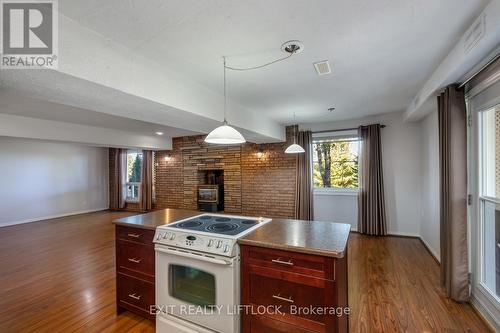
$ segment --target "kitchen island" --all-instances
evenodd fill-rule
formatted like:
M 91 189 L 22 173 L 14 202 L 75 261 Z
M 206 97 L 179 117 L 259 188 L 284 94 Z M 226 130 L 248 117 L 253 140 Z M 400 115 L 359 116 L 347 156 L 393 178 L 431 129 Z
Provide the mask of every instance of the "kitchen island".
M 283 219 L 275 219 L 238 239 L 241 249 L 241 303 L 253 311 L 245 311 L 242 316 L 242 333 L 283 333 L 288 332 L 319 333 L 348 332 L 347 285 L 347 245 L 350 229 L 349 225 L 326 222 Z M 117 301 L 118 311 L 126 309 L 150 318 L 149 305 L 154 304 L 154 248 L 153 244 L 154 230 L 159 226 L 174 223 L 203 213 L 190 210 L 166 209 L 115 220 L 117 237 Z M 273 306 L 282 310 L 279 314 L 254 311 L 263 306 Z

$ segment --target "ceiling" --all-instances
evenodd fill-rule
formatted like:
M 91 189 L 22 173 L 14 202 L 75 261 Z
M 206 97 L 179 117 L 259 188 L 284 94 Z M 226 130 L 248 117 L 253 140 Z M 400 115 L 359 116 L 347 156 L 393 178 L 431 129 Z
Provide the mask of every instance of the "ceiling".
M 405 110 L 422 85 L 471 23 L 489 1 L 485 0 L 351 0 L 347 1 L 329 0 L 304 1 L 300 0 L 260 0 L 244 1 L 202 0 L 150 0 L 146 1 L 128 0 L 65 0 L 59 4 L 60 11 L 80 24 L 164 66 L 179 72 L 215 91 L 222 92 L 222 55 L 229 55 L 228 64 L 235 66 L 250 66 L 259 64 L 284 56 L 279 47 L 285 40 L 298 39 L 304 43 L 305 51 L 289 59 L 261 70 L 228 73 L 228 92 L 231 99 L 244 106 L 283 124 L 290 123 L 294 111 L 299 122 L 330 121 Z M 317 76 L 312 63 L 329 59 L 333 71 L 331 75 Z M 327 111 L 330 106 L 337 109 L 331 113 Z
M 265 68 L 252 71 L 227 71 L 229 105 L 227 115 L 228 122 L 240 130 L 248 141 L 259 143 L 283 141 L 285 137 L 284 125 L 293 123 L 320 123 L 351 119 L 406 110 L 425 83 L 478 15 L 490 0 L 316 0 L 312 1 L 296 0 L 147 0 L 65 0 L 59 2 L 59 68 L 38 70 L 0 70 L 0 113 L 102 128 L 103 141 L 107 140 L 106 128 L 155 137 L 155 131 L 163 131 L 168 138 L 199 133 L 207 133 L 222 122 L 223 114 L 222 55 L 228 56 L 228 65 L 236 67 L 248 67 L 262 64 L 286 56 L 279 48 L 287 40 L 298 39 L 306 46 L 302 52 Z M 332 74 L 321 76 L 316 74 L 312 63 L 329 59 Z
M 151 135 L 157 132 L 161 132 L 170 136 L 176 137 L 200 134 L 199 133 L 176 128 L 124 117 L 115 116 L 90 110 L 50 102 L 39 99 L 24 96 L 8 89 L 2 89 L 0 92 L 0 105 L 1 113 L 33 118 L 97 127 L 102 127 L 146 135 Z

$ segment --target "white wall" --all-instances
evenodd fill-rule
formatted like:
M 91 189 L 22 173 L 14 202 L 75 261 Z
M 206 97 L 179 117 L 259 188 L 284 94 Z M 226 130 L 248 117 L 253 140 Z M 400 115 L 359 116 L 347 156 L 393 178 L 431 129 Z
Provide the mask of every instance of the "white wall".
M 104 209 L 108 209 L 108 156 L 107 149 L 77 145 L 16 139 L 12 138 L 0 137 L 0 226 L 8 225 L 73 214 Z
M 331 221 L 341 223 L 351 224 L 352 230 L 357 231 L 357 219 L 358 213 L 357 194 L 337 194 L 316 192 L 314 196 L 314 219 L 321 221 Z
M 382 130 L 382 146 L 384 177 L 388 226 L 388 232 L 392 234 L 415 236 L 420 236 L 421 169 L 420 156 L 420 125 L 416 123 L 403 123 L 403 113 L 401 112 L 354 120 L 331 123 L 311 124 L 302 124 L 300 129 L 310 129 L 314 131 L 340 129 L 373 123 L 380 123 L 388 126 Z M 336 195 L 326 196 L 315 195 L 315 219 L 350 223 L 355 228 L 357 224 L 357 200 L 355 196 L 340 196 Z
M 436 109 L 421 121 L 421 170 L 422 174 L 421 193 L 421 221 L 420 232 L 421 238 L 437 259 L 440 260 L 440 212 L 439 207 L 440 203 L 439 188 L 439 148 L 438 115 Z

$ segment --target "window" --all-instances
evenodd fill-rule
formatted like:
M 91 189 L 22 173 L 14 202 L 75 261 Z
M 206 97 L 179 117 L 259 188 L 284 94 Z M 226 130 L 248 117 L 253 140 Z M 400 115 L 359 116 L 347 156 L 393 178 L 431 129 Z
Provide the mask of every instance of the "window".
M 133 151 L 131 150 L 127 152 L 127 157 L 126 161 L 127 165 L 126 181 L 125 185 L 126 201 L 129 202 L 138 202 L 140 197 L 141 181 L 142 159 L 142 152 L 138 151 Z
M 480 280 L 483 288 L 499 302 L 500 302 L 500 218 L 500 103 L 498 106 L 479 113 L 479 131 L 480 135 L 479 146 L 479 163 L 480 167 L 479 174 L 479 178 L 480 182 L 479 187 L 479 225 L 482 232 L 480 241 L 481 247 L 481 263 L 482 271 L 480 276 Z
M 313 139 L 313 169 L 314 187 L 317 189 L 325 189 L 348 190 L 353 191 L 358 189 L 358 154 L 359 140 L 356 135 L 342 135 L 344 136 L 318 137 Z

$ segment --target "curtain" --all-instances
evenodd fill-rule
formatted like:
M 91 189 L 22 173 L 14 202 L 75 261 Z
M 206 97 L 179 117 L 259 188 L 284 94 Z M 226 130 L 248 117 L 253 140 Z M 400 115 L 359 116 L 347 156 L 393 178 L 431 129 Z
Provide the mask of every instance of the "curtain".
M 111 156 L 110 163 L 110 174 L 112 175 L 111 179 L 113 186 L 110 186 L 110 209 L 115 210 L 123 209 L 125 206 L 124 176 L 126 172 L 126 162 L 124 164 L 124 160 L 126 161 L 126 150 L 117 148 L 109 148 L 109 155 Z
M 358 134 L 360 139 L 359 168 L 359 186 L 360 190 L 358 196 L 358 232 L 363 234 L 383 236 L 387 234 L 384 187 L 382 161 L 381 136 L 381 128 L 380 124 L 375 124 L 371 125 L 358 127 Z
M 141 188 L 140 209 L 143 211 L 147 211 L 152 209 L 153 191 L 153 152 L 150 150 L 143 150 L 143 156 L 141 176 Z
M 297 154 L 296 173 L 296 193 L 295 218 L 303 220 L 313 220 L 313 188 L 312 165 L 312 131 L 302 131 L 297 134 L 297 144 L 304 148 L 305 153 Z
M 445 289 L 448 296 L 454 300 L 460 302 L 467 301 L 469 297 L 468 264 L 467 233 L 467 129 L 465 99 L 463 90 L 454 85 L 447 87 L 438 99 L 439 135 L 440 189 L 440 236 L 441 258 L 441 282 Z

